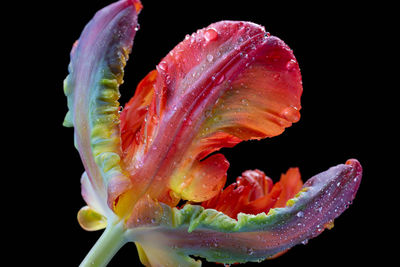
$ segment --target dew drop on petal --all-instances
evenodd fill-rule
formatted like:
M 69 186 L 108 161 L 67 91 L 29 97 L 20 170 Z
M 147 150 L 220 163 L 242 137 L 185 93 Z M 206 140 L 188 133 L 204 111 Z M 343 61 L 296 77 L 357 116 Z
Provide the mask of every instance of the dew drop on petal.
M 207 42 L 209 42 L 215 40 L 218 36 L 218 34 L 215 29 L 211 28 L 210 28 L 205 31 L 204 36 Z
M 277 73 L 273 75 L 273 79 L 276 81 L 278 81 L 280 79 L 280 75 L 281 74 Z
M 292 71 L 295 67 L 296 65 L 296 61 L 293 59 L 291 59 L 291 60 L 287 62 L 286 67 L 288 71 Z
M 296 107 L 290 106 L 286 108 L 285 108 L 282 113 L 282 116 L 289 121 L 294 122 L 295 122 L 299 121 L 300 117 L 300 114 Z
M 158 65 L 159 69 L 163 71 L 167 71 L 168 67 L 168 63 L 165 61 L 161 61 Z
M 248 256 L 249 255 L 253 255 L 254 254 L 254 250 L 252 248 L 248 248 L 247 251 Z
M 221 75 L 217 83 L 217 85 L 221 84 L 224 80 L 225 79 L 224 75 Z

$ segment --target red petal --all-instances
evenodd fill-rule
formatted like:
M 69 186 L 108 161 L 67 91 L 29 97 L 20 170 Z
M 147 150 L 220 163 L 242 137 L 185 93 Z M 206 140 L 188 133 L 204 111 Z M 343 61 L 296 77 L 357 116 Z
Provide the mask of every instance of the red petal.
M 140 82 L 135 92 L 135 94 L 125 106 L 123 110 L 120 115 L 121 125 L 120 123 L 121 130 L 121 134 L 122 148 L 124 152 L 129 146 L 139 143 L 135 139 L 138 133 L 143 122 L 149 106 L 153 97 L 154 91 L 154 85 L 157 75 L 157 71 L 153 70 Z
M 251 202 L 247 205 L 245 206 L 241 212 L 248 214 L 257 214 L 263 212 L 268 213 L 269 210 L 274 206 L 278 199 L 282 191 L 282 187 L 280 183 L 276 183 L 269 194 L 262 197 Z
M 134 153 L 128 153 L 124 160 L 132 179 L 134 194 L 140 197 L 146 193 L 157 199 L 170 194 L 170 190 L 174 191 L 175 195 L 190 200 L 197 200 L 196 196 L 183 192 L 181 186 L 183 177 L 189 178 L 198 165 L 198 161 L 222 147 L 231 147 L 242 140 L 257 139 L 278 135 L 287 127 L 299 119 L 300 99 L 302 91 L 300 72 L 292 52 L 282 41 L 275 37 L 267 37 L 264 28 L 252 23 L 242 22 L 222 21 L 200 30 L 174 48 L 161 62 L 157 67 L 158 73 L 155 84 L 155 93 L 146 116 L 147 121 L 142 126 L 138 145 Z M 224 180 L 225 174 L 220 173 L 219 181 Z
M 238 213 L 255 214 L 263 212 L 267 213 L 272 208 L 286 206 L 287 201 L 295 196 L 299 192 L 303 185 L 298 168 L 290 168 L 286 174 L 282 174 L 280 181 L 273 185 L 272 180 L 259 170 L 252 171 L 252 170 L 245 171 L 242 176 L 238 177 L 236 182 L 228 187 L 222 192 L 209 201 L 202 204 L 203 207 L 208 208 L 212 208 L 222 212 L 233 218 L 236 218 Z

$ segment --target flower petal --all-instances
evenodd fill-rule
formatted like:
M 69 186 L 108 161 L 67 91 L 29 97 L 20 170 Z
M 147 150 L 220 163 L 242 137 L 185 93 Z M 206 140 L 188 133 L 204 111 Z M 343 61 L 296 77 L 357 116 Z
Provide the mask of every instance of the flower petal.
M 283 207 L 285 206 L 287 201 L 292 198 L 299 192 L 303 185 L 303 182 L 302 182 L 300 173 L 298 168 L 290 168 L 287 172 L 286 174 L 282 174 L 279 183 L 282 189 L 282 190 L 278 198 L 276 204 L 275 202 L 274 207 Z
M 159 199 L 174 192 L 174 196 L 168 204 L 174 205 L 179 198 L 196 201 L 208 199 L 212 194 L 195 195 L 189 184 L 206 184 L 205 180 L 210 180 L 208 176 L 197 175 L 193 177 L 202 159 L 222 147 L 231 147 L 243 140 L 258 139 L 278 135 L 287 127 L 299 119 L 300 101 L 302 90 L 300 70 L 291 50 L 278 38 L 267 35 L 263 27 L 247 22 L 222 21 L 198 31 L 175 47 L 160 63 L 157 67 L 158 74 L 156 79 L 154 98 L 149 107 L 146 122 L 142 125 L 140 143 L 135 148 L 135 153 L 128 152 L 123 159 L 132 178 L 133 188 L 129 194 L 140 197 L 146 194 Z M 225 178 L 222 168 L 214 178 L 221 183 Z
M 201 202 L 209 199 L 221 190 L 225 184 L 226 180 L 226 172 L 229 166 L 229 164 L 225 157 L 221 154 L 215 154 L 202 161 L 195 161 L 191 167 L 190 171 L 187 172 L 188 177 L 181 177 L 184 179 L 172 179 L 172 182 L 177 184 L 171 184 L 171 188 L 175 189 L 174 192 L 181 192 L 181 197 L 185 199 L 189 199 L 196 202 Z
M 93 184 L 89 179 L 86 172 L 85 171 L 82 175 L 81 180 L 81 194 L 83 198 L 89 207 L 96 212 L 105 216 L 108 215 L 110 209 L 108 208 L 106 198 L 100 194 L 94 189 Z
M 163 214 L 157 217 L 154 224 L 140 230 L 131 229 L 127 234 L 127 238 L 140 244 L 149 257 L 155 253 L 160 253 L 169 261 L 174 262 L 174 257 L 194 255 L 203 257 L 210 261 L 229 263 L 264 260 L 318 235 L 326 228 L 330 229 L 333 220 L 341 214 L 347 208 L 354 198 L 361 180 L 362 168 L 358 161 L 350 160 L 343 164 L 333 167 L 309 179 L 304 185 L 300 193 L 288 201 L 286 207 L 272 209 L 268 214 L 262 213 L 255 215 L 239 214 L 237 220 L 231 218 L 222 213 L 212 209 L 207 209 L 194 205 L 186 205 L 180 210 L 163 205 Z
M 120 164 L 121 151 L 120 146 L 119 113 L 119 86 L 122 82 L 123 70 L 135 36 L 137 21 L 137 14 L 141 7 L 139 0 L 121 0 L 99 11 L 84 29 L 78 41 L 74 46 L 71 52 L 71 62 L 69 66 L 69 74 L 65 80 L 64 91 L 67 97 L 69 110 L 64 125 L 75 127 L 75 143 L 83 162 L 88 177 L 93 188 L 102 199 L 107 199 L 108 184 L 111 179 L 115 179 L 122 183 L 130 180 L 124 174 Z M 118 191 L 115 186 L 111 189 Z M 113 198 L 109 204 L 113 205 Z
M 134 149 L 129 147 L 139 143 L 139 141 L 135 139 L 138 138 L 140 133 L 139 132 L 144 121 L 145 116 L 154 94 L 154 84 L 156 80 L 157 75 L 157 71 L 153 70 L 140 82 L 136 90 L 134 96 L 130 100 L 125 106 L 122 112 L 120 118 L 121 122 L 120 129 L 121 127 L 121 132 L 122 150 L 125 151 L 134 151 Z
M 94 231 L 104 229 L 107 225 L 107 218 L 101 214 L 97 212 L 88 206 L 85 206 L 79 210 L 77 218 L 79 223 L 82 228 L 88 231 Z
M 273 185 L 272 180 L 259 170 L 249 170 L 243 173 L 242 176 L 238 177 L 236 182 L 221 192 L 213 198 L 201 204 L 205 208 L 210 208 L 218 210 L 231 217 L 236 219 L 238 214 L 241 212 L 249 214 L 257 214 L 263 212 L 268 213 L 269 210 L 274 207 L 284 207 L 287 201 L 295 196 L 300 190 L 303 185 L 298 168 L 290 168 L 286 174 L 282 174 L 280 181 Z

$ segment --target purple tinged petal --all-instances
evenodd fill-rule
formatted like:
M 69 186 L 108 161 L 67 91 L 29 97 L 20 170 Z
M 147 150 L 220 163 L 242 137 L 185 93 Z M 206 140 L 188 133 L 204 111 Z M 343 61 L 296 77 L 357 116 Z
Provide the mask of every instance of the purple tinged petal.
M 136 33 L 138 1 L 126 0 L 121 0 L 98 11 L 94 17 L 85 28 L 78 41 L 74 44 L 71 54 L 71 62 L 69 66 L 69 74 L 64 83 L 64 90 L 68 100 L 68 111 L 64 125 L 75 127 L 75 144 L 79 152 L 90 182 L 99 199 L 107 200 L 107 186 L 110 179 L 118 176 L 119 180 L 127 179 L 122 173 L 120 165 L 120 157 L 121 153 L 120 144 L 118 88 L 122 81 L 124 68 Z

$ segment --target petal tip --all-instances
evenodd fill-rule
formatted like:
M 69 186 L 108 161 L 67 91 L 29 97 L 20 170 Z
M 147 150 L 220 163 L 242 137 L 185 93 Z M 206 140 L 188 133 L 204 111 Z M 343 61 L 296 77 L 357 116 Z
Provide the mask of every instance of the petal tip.
M 143 6 L 144 5 L 142 5 L 140 0 L 130 0 L 130 1 L 134 6 L 136 10 L 137 14 L 138 13 L 142 10 Z

